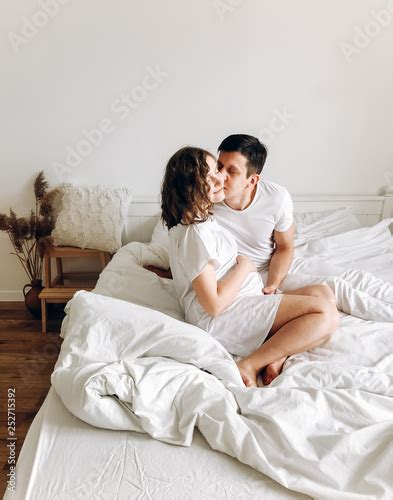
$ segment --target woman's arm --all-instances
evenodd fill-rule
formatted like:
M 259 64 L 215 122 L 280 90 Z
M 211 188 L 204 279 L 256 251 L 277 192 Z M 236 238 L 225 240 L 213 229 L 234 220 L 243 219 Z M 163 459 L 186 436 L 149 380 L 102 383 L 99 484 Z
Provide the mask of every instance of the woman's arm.
M 237 256 L 237 265 L 222 280 L 217 281 L 213 264 L 208 263 L 202 272 L 193 280 L 192 285 L 196 293 L 198 300 L 201 305 L 209 315 L 215 317 L 223 310 L 232 303 L 235 297 L 240 290 L 243 283 L 249 272 L 256 271 L 256 267 L 248 257 L 242 256 Z

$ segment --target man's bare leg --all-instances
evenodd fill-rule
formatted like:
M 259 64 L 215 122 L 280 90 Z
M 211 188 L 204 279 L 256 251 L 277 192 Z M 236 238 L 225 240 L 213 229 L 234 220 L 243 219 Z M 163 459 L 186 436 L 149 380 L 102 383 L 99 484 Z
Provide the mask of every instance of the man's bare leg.
M 319 343 L 323 343 L 327 337 L 337 329 L 339 320 L 337 310 L 332 303 L 319 297 L 284 294 L 279 307 L 271 331 L 274 335 L 250 355 L 237 362 L 238 367 L 246 386 L 257 387 L 256 381 L 258 372 L 262 369 L 292 354 L 303 352 Z

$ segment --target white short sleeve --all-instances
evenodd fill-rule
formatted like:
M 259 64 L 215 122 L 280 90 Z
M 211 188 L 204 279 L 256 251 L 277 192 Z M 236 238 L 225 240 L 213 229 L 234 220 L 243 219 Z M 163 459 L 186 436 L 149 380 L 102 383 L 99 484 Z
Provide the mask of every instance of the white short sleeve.
M 206 231 L 201 228 L 201 231 L 196 224 L 194 225 L 190 225 L 184 236 L 180 244 L 178 256 L 185 273 L 191 282 L 200 274 L 209 262 L 213 263 L 215 268 L 219 268 L 219 262 L 218 258 L 215 238 L 211 231 Z
M 293 205 L 291 197 L 288 191 L 284 187 L 284 195 L 282 204 L 278 213 L 276 223 L 275 230 L 279 232 L 284 232 L 289 229 L 293 222 Z

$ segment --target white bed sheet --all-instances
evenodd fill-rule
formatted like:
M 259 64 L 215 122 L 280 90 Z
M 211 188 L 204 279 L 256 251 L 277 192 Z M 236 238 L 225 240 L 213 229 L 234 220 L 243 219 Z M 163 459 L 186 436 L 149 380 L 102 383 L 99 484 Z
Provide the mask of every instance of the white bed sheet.
M 52 499 L 61 500 L 88 499 L 92 498 L 106 500 L 140 499 L 175 500 L 193 499 L 202 500 L 262 498 L 268 500 L 305 499 L 310 497 L 286 489 L 265 475 L 225 454 L 212 450 L 197 428 L 191 447 L 175 446 L 155 440 L 146 434 L 126 431 L 113 431 L 94 427 L 80 420 L 67 410 L 52 387 L 29 430 L 18 461 L 16 474 L 17 492 L 5 494 L 5 500 L 41 500 Z

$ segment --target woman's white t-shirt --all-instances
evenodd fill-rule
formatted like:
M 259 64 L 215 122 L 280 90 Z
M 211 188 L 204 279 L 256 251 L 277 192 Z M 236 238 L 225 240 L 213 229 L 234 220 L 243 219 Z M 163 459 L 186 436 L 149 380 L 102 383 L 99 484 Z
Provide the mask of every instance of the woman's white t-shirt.
M 210 261 L 214 267 L 217 281 L 221 279 L 236 265 L 236 258 L 238 254 L 236 241 L 230 232 L 218 224 L 212 216 L 204 222 L 187 225 L 179 224 L 169 230 L 169 254 L 170 266 L 174 281 L 175 289 L 187 322 L 206 329 L 208 321 L 211 318 L 201 306 L 192 285 L 192 281 L 200 274 Z M 263 283 L 259 272 L 250 272 L 246 278 L 235 300 L 240 297 L 262 295 Z

